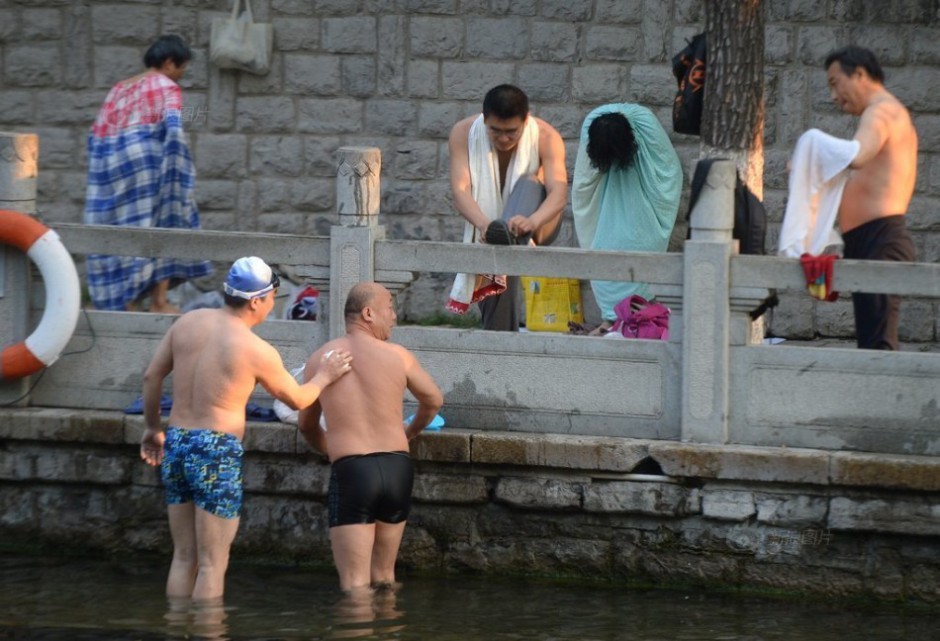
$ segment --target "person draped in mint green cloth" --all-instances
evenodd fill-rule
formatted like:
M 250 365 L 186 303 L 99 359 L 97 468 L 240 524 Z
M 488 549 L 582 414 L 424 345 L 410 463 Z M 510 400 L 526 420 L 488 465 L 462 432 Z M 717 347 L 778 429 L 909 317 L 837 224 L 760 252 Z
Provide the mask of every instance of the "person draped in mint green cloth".
M 581 247 L 590 249 L 653 252 L 666 252 L 678 212 L 683 176 L 679 159 L 667 134 L 654 114 L 643 106 L 626 103 L 603 105 L 590 112 L 583 122 L 572 187 L 572 208 L 576 233 Z M 647 285 L 643 283 L 615 281 L 592 281 L 591 285 L 603 319 L 599 334 L 606 331 L 616 318 L 614 306 L 634 293 L 651 299 Z

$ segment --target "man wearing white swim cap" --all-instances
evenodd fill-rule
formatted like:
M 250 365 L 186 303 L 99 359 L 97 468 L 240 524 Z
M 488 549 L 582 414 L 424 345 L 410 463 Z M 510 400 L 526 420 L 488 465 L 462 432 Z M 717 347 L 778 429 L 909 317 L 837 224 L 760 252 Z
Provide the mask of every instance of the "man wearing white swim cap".
M 351 370 L 351 355 L 341 348 L 319 361 L 316 375 L 300 386 L 285 368 L 277 349 L 251 331 L 266 319 L 272 309 L 279 281 L 277 275 L 258 257 L 244 257 L 233 263 L 223 287 L 225 304 L 221 309 L 198 309 L 182 315 L 164 335 L 144 375 L 143 395 L 146 429 L 141 440 L 140 456 L 144 461 L 161 469 L 174 552 L 166 586 L 167 596 L 207 600 L 222 597 L 230 547 L 238 528 L 242 497 L 242 444 L 246 421 L 245 406 L 258 382 L 273 396 L 296 410 L 311 405 L 325 387 Z M 167 430 L 161 421 L 160 402 L 164 380 L 173 372 L 173 403 Z

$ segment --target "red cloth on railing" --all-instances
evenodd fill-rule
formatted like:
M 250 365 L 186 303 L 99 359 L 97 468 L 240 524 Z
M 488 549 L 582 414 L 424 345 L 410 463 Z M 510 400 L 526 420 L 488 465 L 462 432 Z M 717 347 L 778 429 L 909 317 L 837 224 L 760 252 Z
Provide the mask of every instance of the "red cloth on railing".
M 815 298 L 829 302 L 837 301 L 839 292 L 832 291 L 833 283 L 833 263 L 838 257 L 834 255 L 813 256 L 807 253 L 801 255 L 800 260 L 806 280 L 808 293 Z

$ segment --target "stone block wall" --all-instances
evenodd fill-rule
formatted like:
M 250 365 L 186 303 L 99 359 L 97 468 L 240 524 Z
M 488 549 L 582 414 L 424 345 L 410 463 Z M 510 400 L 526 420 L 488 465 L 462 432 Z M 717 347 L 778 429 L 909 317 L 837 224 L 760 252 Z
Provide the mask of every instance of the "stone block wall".
M 400 555 L 401 572 L 506 574 L 579 577 L 650 584 L 784 590 L 793 593 L 940 603 L 940 553 L 934 543 L 940 532 L 934 499 L 940 487 L 940 464 L 935 457 L 868 454 L 789 448 L 715 446 L 618 438 L 486 432 L 445 428 L 442 432 L 421 434 L 411 445 L 417 468 L 413 508 Z M 160 551 L 169 559 L 170 543 L 158 473 L 137 458 L 143 420 L 118 413 L 31 408 L 0 411 L 0 527 L 5 543 L 28 542 L 126 553 L 135 550 Z M 310 452 L 292 425 L 250 423 L 246 437 L 244 510 L 233 553 L 240 558 L 294 559 L 330 565 L 326 499 L 330 468 L 320 456 Z
M 567 141 L 569 168 L 573 166 L 580 123 L 589 110 L 606 102 L 631 101 L 651 106 L 670 131 L 670 106 L 676 89 L 669 60 L 705 22 L 701 0 L 327 0 L 252 0 L 256 19 L 274 24 L 275 52 L 271 72 L 263 76 L 215 69 L 207 63 L 211 19 L 228 14 L 229 0 L 5 0 L 0 8 L 0 128 L 35 132 L 41 135 L 39 201 L 43 216 L 50 221 L 79 222 L 84 199 L 85 135 L 105 94 L 114 82 L 140 71 L 142 51 L 159 33 L 176 32 L 190 40 L 196 54 L 183 81 L 186 119 L 199 174 L 197 190 L 204 228 L 322 235 L 335 222 L 334 151 L 342 145 L 378 146 L 383 152 L 382 218 L 391 238 L 459 241 L 462 225 L 449 195 L 447 136 L 454 121 L 478 111 L 485 90 L 504 81 L 517 84 L 530 95 L 534 113 L 555 125 Z M 766 131 L 765 200 L 772 222 L 768 243 L 773 247 L 786 201 L 786 162 L 798 135 L 812 125 L 848 137 L 855 124 L 831 105 L 821 64 L 829 49 L 857 42 L 875 49 L 886 69 L 889 88 L 911 107 L 920 136 L 920 171 L 909 219 L 921 261 L 940 261 L 940 95 L 932 89 L 940 84 L 940 3 L 936 0 L 787 0 L 766 3 Z M 848 303 L 817 303 L 795 292 L 772 314 L 771 331 L 788 337 L 849 336 L 854 332 Z M 400 298 L 405 321 L 441 311 L 451 275 L 426 274 Z M 907 300 L 902 310 L 902 340 L 937 340 L 937 301 Z M 700 150 L 697 137 L 672 135 L 688 177 Z M 686 231 L 680 223 L 672 247 L 679 251 Z M 562 243 L 575 244 L 571 226 L 566 224 Z

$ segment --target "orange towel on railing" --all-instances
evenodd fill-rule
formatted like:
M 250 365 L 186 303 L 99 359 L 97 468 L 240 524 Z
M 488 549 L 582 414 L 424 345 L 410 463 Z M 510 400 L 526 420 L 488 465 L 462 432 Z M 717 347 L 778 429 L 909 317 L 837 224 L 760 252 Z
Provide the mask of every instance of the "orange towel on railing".
M 832 291 L 833 283 L 833 263 L 838 257 L 834 255 L 813 256 L 805 252 L 800 258 L 806 280 L 808 293 L 815 298 L 829 302 L 837 301 L 839 292 Z

